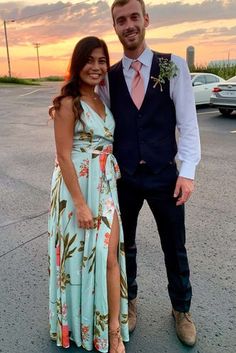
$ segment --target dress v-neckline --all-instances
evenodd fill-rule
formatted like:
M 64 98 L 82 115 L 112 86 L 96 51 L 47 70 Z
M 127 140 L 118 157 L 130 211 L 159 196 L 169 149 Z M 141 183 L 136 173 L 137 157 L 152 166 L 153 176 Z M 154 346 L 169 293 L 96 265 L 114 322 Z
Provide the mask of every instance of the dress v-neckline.
M 79 100 L 88 107 L 89 107 L 90 110 L 96 114 L 100 121 L 101 119 L 103 122 L 104 123 L 105 123 L 107 114 L 106 105 L 103 103 L 104 106 L 105 116 L 103 117 L 94 110 L 88 103 L 83 100 Z

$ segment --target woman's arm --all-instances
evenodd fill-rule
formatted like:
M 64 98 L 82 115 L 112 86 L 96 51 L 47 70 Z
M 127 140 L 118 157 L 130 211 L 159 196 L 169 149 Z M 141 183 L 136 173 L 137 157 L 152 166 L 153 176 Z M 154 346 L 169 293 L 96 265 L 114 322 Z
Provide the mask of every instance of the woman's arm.
M 76 209 L 76 214 L 78 222 L 79 227 L 84 228 L 93 228 L 94 225 L 92 212 L 87 205 L 83 195 L 80 188 L 76 171 L 73 163 L 71 157 L 72 147 L 73 143 L 74 127 L 75 119 L 72 107 L 72 98 L 67 97 L 62 99 L 60 109 L 55 113 L 54 122 L 54 130 L 56 147 L 57 155 L 58 162 L 62 173 L 63 179 L 70 193 Z

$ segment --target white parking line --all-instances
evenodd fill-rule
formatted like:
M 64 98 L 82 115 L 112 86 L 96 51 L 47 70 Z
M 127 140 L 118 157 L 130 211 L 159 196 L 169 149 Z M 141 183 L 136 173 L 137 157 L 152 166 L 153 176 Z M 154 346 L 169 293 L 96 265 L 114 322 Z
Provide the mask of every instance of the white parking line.
M 229 132 L 231 133 L 236 133 L 236 130 L 232 130 L 232 131 Z
M 211 114 L 219 113 L 218 109 L 217 111 L 201 112 L 199 114 L 197 111 L 197 115 Z
M 26 96 L 32 94 L 41 90 L 42 89 L 39 89 L 32 91 L 25 94 L 22 94 L 18 96 Z

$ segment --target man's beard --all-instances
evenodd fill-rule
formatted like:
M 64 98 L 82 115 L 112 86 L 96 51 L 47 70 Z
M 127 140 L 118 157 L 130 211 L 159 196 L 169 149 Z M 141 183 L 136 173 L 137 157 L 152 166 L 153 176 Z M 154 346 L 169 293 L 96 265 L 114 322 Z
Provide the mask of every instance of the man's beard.
M 125 49 L 130 50 L 132 51 L 137 49 L 144 40 L 145 36 L 145 28 L 144 28 L 140 31 L 138 31 L 138 36 L 139 34 L 138 40 L 133 42 L 127 42 L 125 37 L 123 36 L 118 36 L 120 41 L 124 48 Z

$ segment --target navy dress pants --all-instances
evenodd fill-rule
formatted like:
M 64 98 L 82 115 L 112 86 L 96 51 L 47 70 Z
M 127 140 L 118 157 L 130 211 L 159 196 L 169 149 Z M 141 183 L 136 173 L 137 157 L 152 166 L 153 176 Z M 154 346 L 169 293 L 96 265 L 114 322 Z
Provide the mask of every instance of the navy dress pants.
M 137 284 L 136 280 L 137 270 L 136 254 L 137 256 L 136 239 L 136 231 L 138 216 L 143 204 L 144 200 L 146 200 L 152 212 L 156 222 L 164 255 L 168 281 L 168 290 L 173 309 L 183 312 L 189 311 L 192 294 L 192 290 L 189 278 L 190 273 L 185 245 L 185 231 L 184 206 L 176 206 L 176 199 L 172 198 L 178 173 L 175 163 L 171 163 L 158 174 L 153 173 L 146 164 L 140 164 L 133 176 L 122 171 L 122 178 L 117 181 L 118 192 L 121 215 L 124 232 L 128 289 L 129 301 L 137 297 Z

